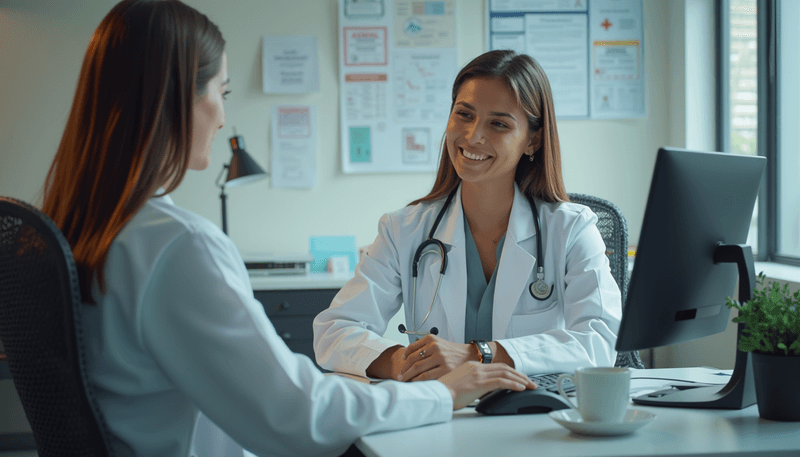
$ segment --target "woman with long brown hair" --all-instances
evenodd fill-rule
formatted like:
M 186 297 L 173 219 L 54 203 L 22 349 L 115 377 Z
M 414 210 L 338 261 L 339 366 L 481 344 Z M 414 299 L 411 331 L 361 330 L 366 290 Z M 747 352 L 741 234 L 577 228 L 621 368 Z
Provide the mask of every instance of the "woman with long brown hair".
M 613 366 L 616 355 L 614 348 L 621 315 L 621 294 L 612 276 L 594 213 L 585 206 L 569 203 L 562 179 L 560 149 L 550 86 L 544 71 L 532 57 L 508 51 L 490 51 L 474 59 L 461 70 L 453 84 L 451 109 L 435 184 L 428 195 L 381 219 L 377 238 L 360 261 L 355 276 L 314 321 L 316 361 L 324 368 L 375 377 L 413 381 L 439 378 L 467 360 L 507 364 L 528 375 L 571 371 L 583 365 Z M 381 336 L 403 303 L 405 323 L 399 329 L 410 338 L 407 348 Z
M 371 432 L 404 428 L 448 420 L 452 413 L 490 390 L 501 388 L 520 390 L 534 386 L 527 378 L 509 367 L 491 370 L 477 364 L 466 364 L 440 381 L 417 386 L 389 383 L 372 386 L 340 377 L 323 375 L 307 357 L 292 353 L 280 339 L 253 293 L 245 266 L 233 243 L 212 222 L 174 205 L 168 194 L 179 185 L 187 170 L 202 170 L 208 166 L 213 136 L 225 123 L 224 101 L 229 84 L 225 43 L 217 26 L 205 16 L 177 0 L 124 0 L 113 8 L 96 29 L 85 56 L 71 113 L 45 186 L 43 208 L 66 234 L 78 266 L 84 305 L 80 316 L 90 389 L 101 414 L 100 421 L 109 432 L 111 452 L 118 455 L 189 456 L 200 411 L 243 447 L 260 455 L 332 455 L 340 453 L 359 436 Z

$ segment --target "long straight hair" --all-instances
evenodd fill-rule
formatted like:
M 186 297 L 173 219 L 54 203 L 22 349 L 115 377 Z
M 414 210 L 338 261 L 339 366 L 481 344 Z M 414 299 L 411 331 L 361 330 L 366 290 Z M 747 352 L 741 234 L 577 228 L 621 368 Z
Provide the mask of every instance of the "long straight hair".
M 93 34 L 82 65 L 75 96 L 63 135 L 43 188 L 43 211 L 55 221 L 69 242 L 78 267 L 82 298 L 89 303 L 95 303 L 90 290 L 96 276 L 102 294 L 105 290 L 102 268 L 113 240 L 130 219 L 162 185 L 167 185 L 164 193 L 169 193 L 179 185 L 188 168 L 192 134 L 192 108 L 196 99 L 205 93 L 208 81 L 219 72 L 225 43 L 219 30 L 206 16 L 177 0 L 125 0 L 116 5 L 104 18 Z
M 564 185 L 561 168 L 561 155 L 551 90 L 547 76 L 536 60 L 527 55 L 507 50 L 497 50 L 485 53 L 472 60 L 460 71 L 455 80 L 452 91 L 451 114 L 461 86 L 467 81 L 474 78 L 495 78 L 504 82 L 526 115 L 531 133 L 541 131 L 541 145 L 534 153 L 532 162 L 527 155 L 522 155 L 516 169 L 515 181 L 523 193 L 537 199 L 547 202 L 569 201 Z M 424 197 L 414 201 L 408 205 L 413 205 L 420 202 L 437 200 L 447 195 L 458 186 L 461 180 L 454 167 L 448 152 L 446 141 L 442 141 L 440 164 L 432 190 Z

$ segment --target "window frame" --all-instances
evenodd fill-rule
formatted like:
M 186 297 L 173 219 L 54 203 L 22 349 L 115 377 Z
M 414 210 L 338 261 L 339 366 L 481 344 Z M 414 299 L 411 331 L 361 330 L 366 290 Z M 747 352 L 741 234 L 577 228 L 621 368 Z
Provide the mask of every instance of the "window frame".
M 778 254 L 780 183 L 779 171 L 781 138 L 779 83 L 781 64 L 779 57 L 781 34 L 779 17 L 782 0 L 757 0 L 757 110 L 757 155 L 766 157 L 767 161 L 765 175 L 760 188 L 758 203 L 758 235 L 756 260 L 800 266 L 800 257 L 787 256 Z M 719 122 L 717 126 L 717 148 L 724 152 L 731 153 L 730 131 L 730 0 L 717 0 L 717 35 L 718 39 L 717 72 L 717 105 Z

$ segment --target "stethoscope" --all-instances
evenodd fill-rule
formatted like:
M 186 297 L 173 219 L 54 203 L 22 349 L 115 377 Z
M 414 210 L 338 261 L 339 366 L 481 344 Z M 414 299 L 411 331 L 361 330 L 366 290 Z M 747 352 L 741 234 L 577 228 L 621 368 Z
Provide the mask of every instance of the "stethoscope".
M 457 186 L 448 196 L 437 216 L 426 240 L 422 242 L 416 251 L 412 264 L 412 291 L 411 312 L 412 322 L 415 322 L 416 284 L 418 273 L 418 265 L 423 256 L 430 254 L 438 254 L 441 259 L 441 265 L 440 272 L 433 298 L 426 316 L 415 330 L 408 330 L 403 323 L 399 325 L 398 329 L 401 333 L 412 334 L 422 336 L 429 334 L 437 335 L 439 332 L 437 327 L 432 327 L 428 333 L 419 331 L 427 320 L 438 295 L 439 287 L 447 265 L 447 254 L 444 244 L 439 240 L 434 238 L 434 234 L 444 214 L 458 190 Z M 534 299 L 542 301 L 547 299 L 552 295 L 553 287 L 544 282 L 544 275 L 542 239 L 540 228 L 538 211 L 532 198 L 526 195 L 534 216 L 537 242 L 537 280 L 529 284 L 529 292 Z

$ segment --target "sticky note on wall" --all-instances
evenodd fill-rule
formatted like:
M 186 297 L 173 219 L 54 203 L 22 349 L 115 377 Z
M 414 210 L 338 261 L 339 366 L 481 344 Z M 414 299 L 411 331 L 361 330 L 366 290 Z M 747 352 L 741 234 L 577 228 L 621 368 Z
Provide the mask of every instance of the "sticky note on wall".
M 314 259 L 311 264 L 310 271 L 317 273 L 322 273 L 327 271 L 328 261 L 329 257 L 346 256 L 349 258 L 349 262 L 350 272 L 354 271 L 355 266 L 357 262 L 357 250 L 354 236 L 319 236 L 310 238 L 310 253 Z

